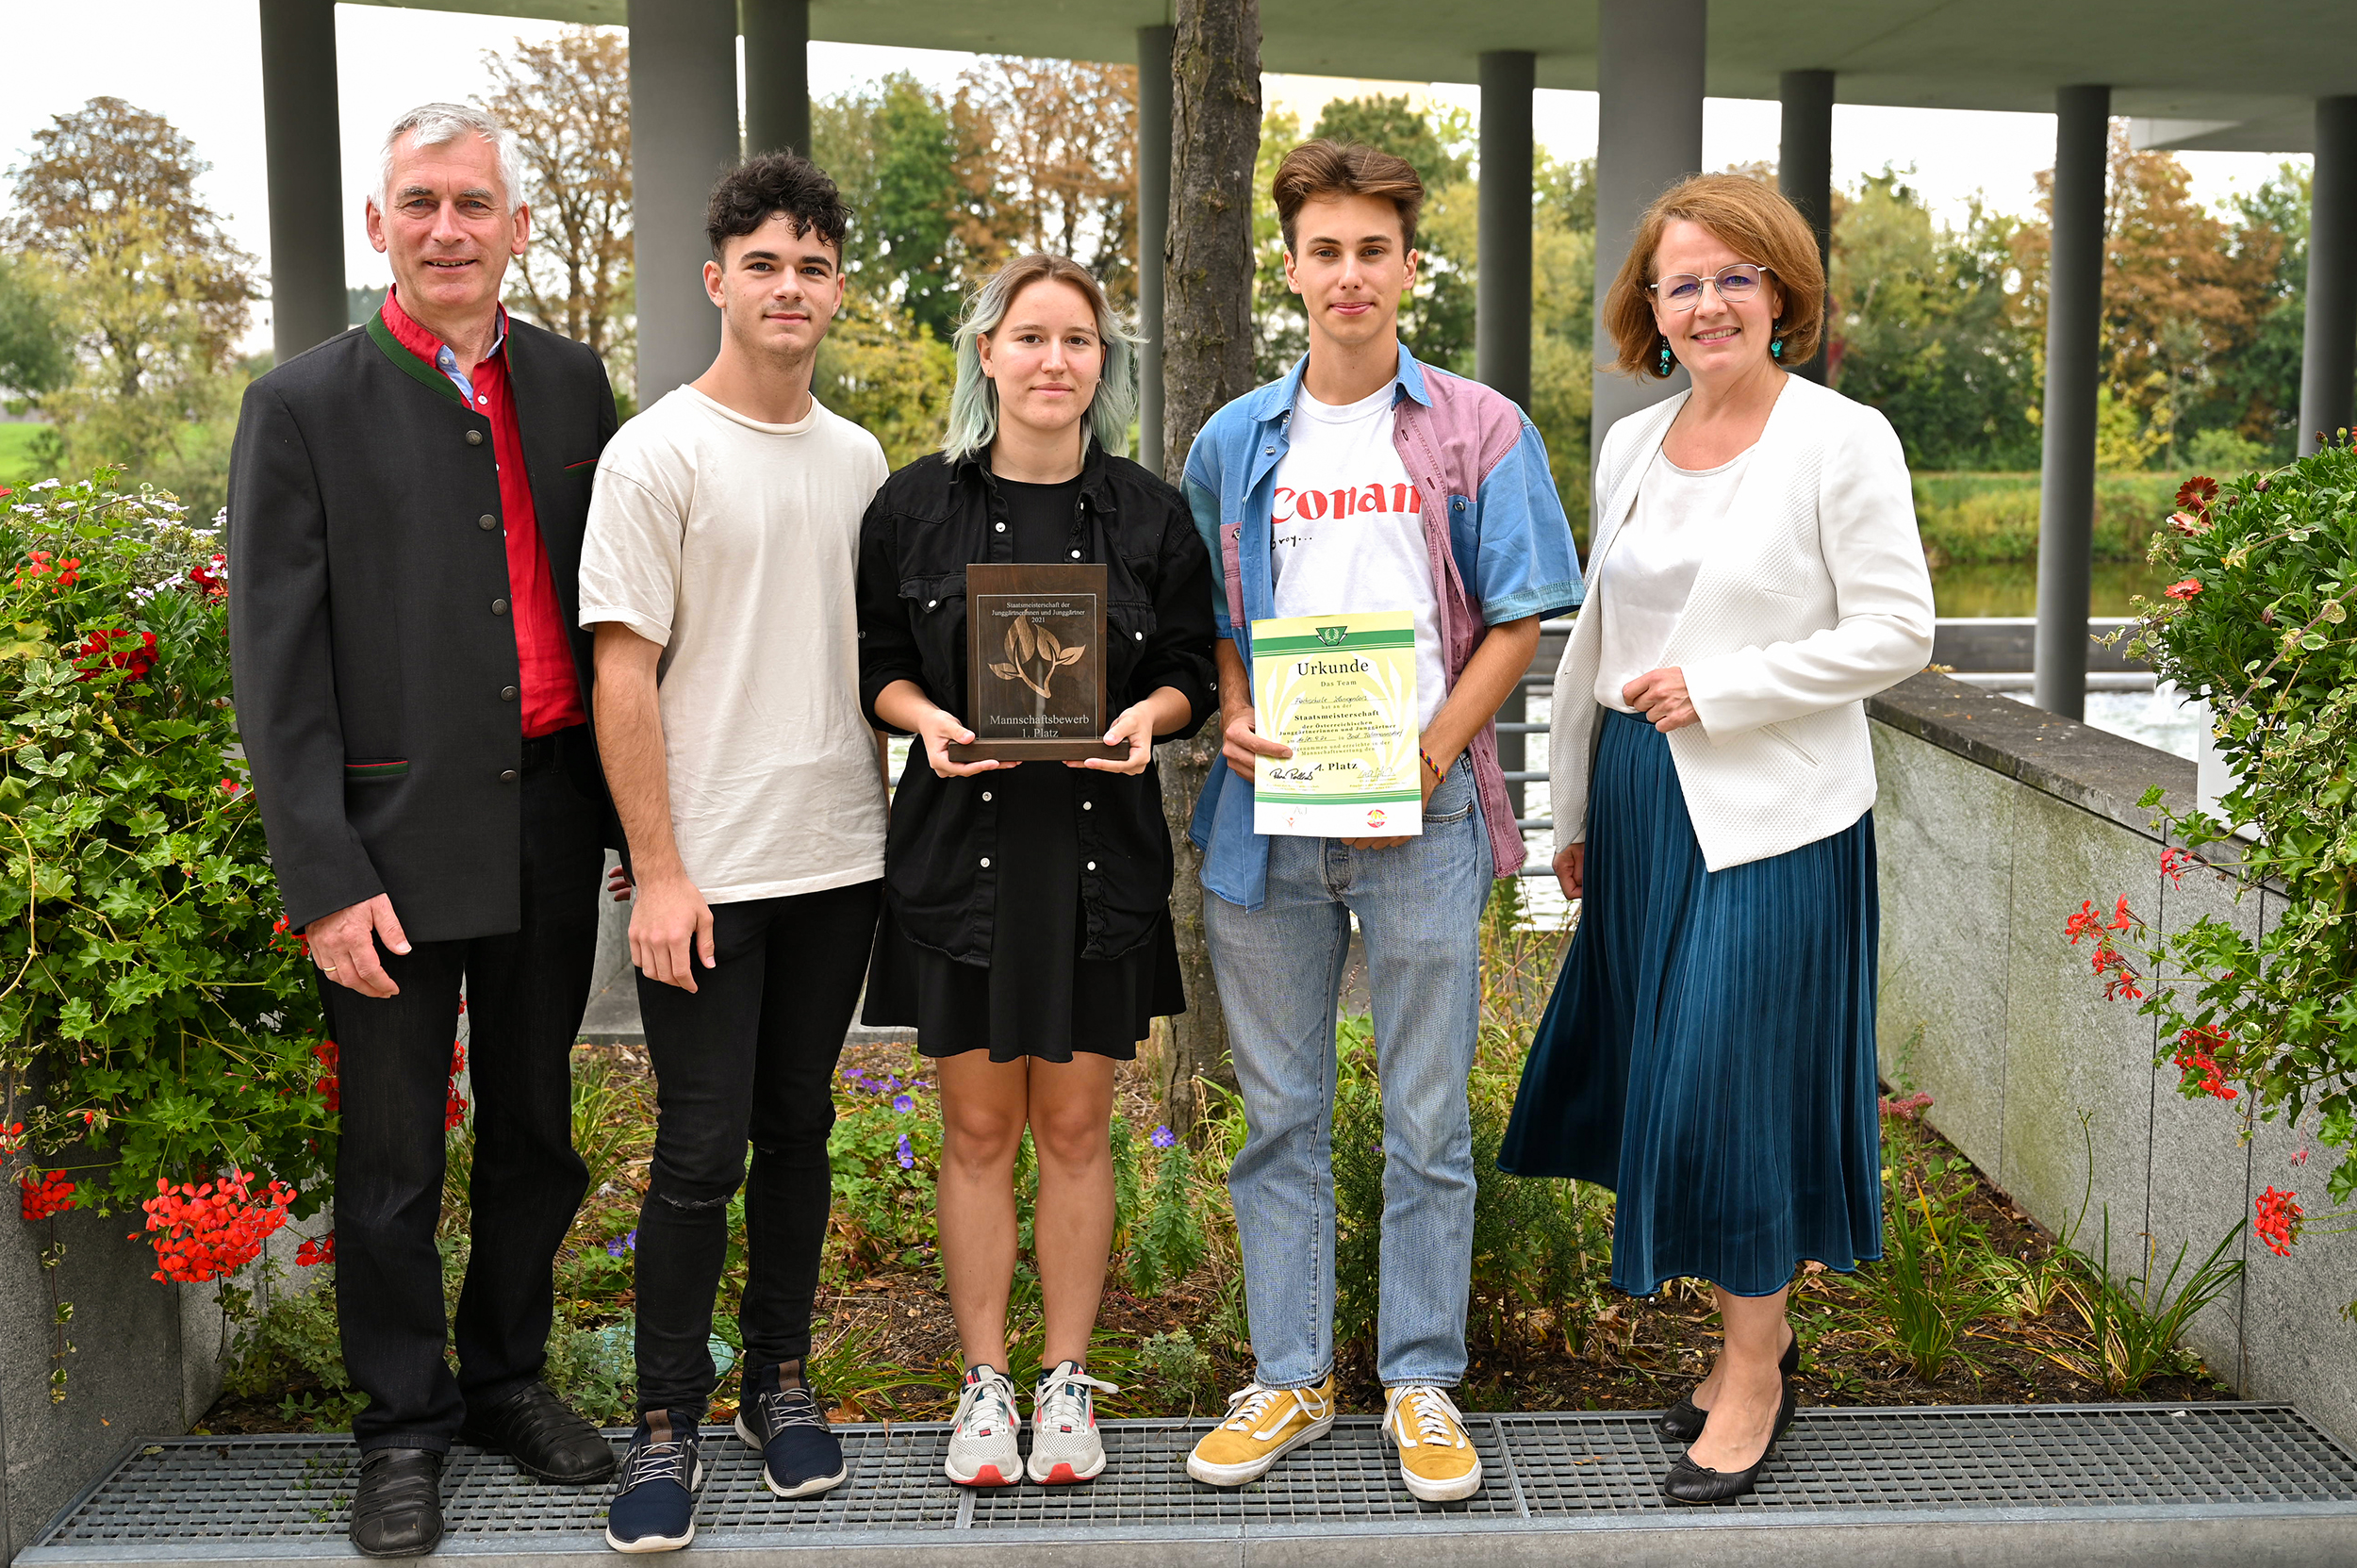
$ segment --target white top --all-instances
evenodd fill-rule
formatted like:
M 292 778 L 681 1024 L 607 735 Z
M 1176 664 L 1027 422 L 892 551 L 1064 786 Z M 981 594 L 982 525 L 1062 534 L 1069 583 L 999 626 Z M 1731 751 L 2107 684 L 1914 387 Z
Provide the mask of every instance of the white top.
M 1439 602 L 1416 486 L 1410 483 L 1393 438 L 1395 380 L 1367 398 L 1347 405 L 1327 405 L 1300 391 L 1289 433 L 1289 448 L 1276 469 L 1272 516 L 1275 613 L 1279 618 L 1325 614 L 1406 611 L 1414 616 L 1417 692 L 1420 724 L 1427 726 L 1447 694 L 1447 675 L 1440 639 Z
M 683 385 L 619 428 L 601 457 L 579 571 L 582 625 L 617 621 L 665 649 L 657 668 L 673 830 L 687 876 L 713 904 L 815 892 L 882 877 L 886 800 L 874 743 L 858 699 L 854 569 L 861 517 L 888 470 L 876 438 L 818 404 L 790 426 L 755 421 Z
M 1661 655 L 1684 610 L 1700 566 L 1716 539 L 1739 483 L 1749 451 L 1710 470 L 1686 470 L 1657 452 L 1641 480 L 1634 506 L 1605 571 L 1598 571 L 1586 604 L 1602 618 L 1602 647 L 1594 695 L 1596 701 L 1623 712 L 1636 711 L 1621 696 L 1628 683 L 1662 666 Z
M 1874 803 L 1876 782 L 1864 699 L 1922 669 L 1933 644 L 1933 601 L 1902 447 L 1880 412 L 1789 375 L 1758 441 L 1748 454 L 1727 510 L 1741 525 L 1722 531 L 1703 556 L 1658 665 L 1681 668 L 1699 721 L 1666 735 L 1696 838 L 1711 871 L 1768 857 L 1843 831 Z M 1593 700 L 1608 617 L 1580 613 L 1558 671 L 1550 751 L 1550 791 L 1558 845 L 1584 841 L 1590 781 L 1602 706 Z M 1637 538 L 1628 524 L 1640 482 L 1687 393 L 1615 421 L 1599 447 L 1591 579 L 1609 581 L 1621 550 Z

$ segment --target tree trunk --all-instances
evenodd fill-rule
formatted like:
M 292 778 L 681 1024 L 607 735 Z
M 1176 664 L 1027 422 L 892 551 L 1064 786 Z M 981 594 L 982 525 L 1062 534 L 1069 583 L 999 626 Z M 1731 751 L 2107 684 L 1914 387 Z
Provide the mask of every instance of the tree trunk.
M 1252 233 L 1253 177 L 1261 118 L 1259 0 L 1178 0 L 1172 54 L 1173 108 L 1170 213 L 1164 276 L 1163 446 L 1166 478 L 1179 484 L 1187 454 L 1200 427 L 1221 406 L 1253 387 Z M 1191 1131 L 1197 1112 L 1197 1078 L 1234 1087 L 1228 1035 L 1205 942 L 1199 853 L 1186 835 L 1193 809 L 1211 767 L 1221 766 L 1219 726 L 1214 718 L 1192 739 L 1160 748 L 1163 798 L 1178 858 L 1171 909 L 1189 1009 L 1168 1024 L 1162 1061 L 1167 1124 L 1182 1136 Z

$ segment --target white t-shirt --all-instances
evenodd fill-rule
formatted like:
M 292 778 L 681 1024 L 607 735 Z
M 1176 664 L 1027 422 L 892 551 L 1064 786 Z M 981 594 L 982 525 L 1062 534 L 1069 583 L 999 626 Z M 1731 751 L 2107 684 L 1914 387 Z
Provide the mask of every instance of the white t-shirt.
M 1621 696 L 1627 683 L 1661 667 L 1661 657 L 1690 594 L 1699 569 L 1715 539 L 1741 480 L 1749 450 L 1711 470 L 1685 470 L 1657 452 L 1641 480 L 1630 515 L 1591 586 L 1590 603 L 1602 618 L 1602 639 L 1594 700 L 1622 713 L 1635 711 Z
M 888 473 L 876 438 L 814 402 L 809 416 L 791 426 L 755 421 L 683 385 L 620 428 L 601 457 L 579 574 L 582 625 L 616 621 L 664 648 L 657 673 L 673 828 L 685 871 L 710 903 L 733 902 L 814 892 L 882 877 L 886 801 L 873 738 L 859 702 L 854 570 L 864 510 Z
M 1275 472 L 1272 551 L 1277 617 L 1406 610 L 1414 616 L 1419 722 L 1428 726 L 1449 689 L 1439 628 L 1439 602 L 1421 514 L 1421 499 L 1393 444 L 1395 381 L 1366 399 L 1341 407 L 1319 403 L 1305 388 L 1298 394 L 1287 451 Z

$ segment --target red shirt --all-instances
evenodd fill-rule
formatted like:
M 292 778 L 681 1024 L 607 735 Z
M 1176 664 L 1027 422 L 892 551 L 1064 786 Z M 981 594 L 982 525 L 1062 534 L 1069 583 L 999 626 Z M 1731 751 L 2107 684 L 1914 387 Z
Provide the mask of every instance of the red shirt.
M 389 289 L 380 312 L 384 324 L 400 344 L 448 379 L 455 392 L 468 399 L 471 409 L 489 420 L 500 487 L 513 621 L 520 676 L 520 721 L 523 737 L 534 738 L 587 721 L 570 643 L 537 525 L 504 352 L 507 314 L 501 308 L 499 336 L 490 355 L 473 369 L 470 386 L 460 381 L 449 347 L 407 315 Z

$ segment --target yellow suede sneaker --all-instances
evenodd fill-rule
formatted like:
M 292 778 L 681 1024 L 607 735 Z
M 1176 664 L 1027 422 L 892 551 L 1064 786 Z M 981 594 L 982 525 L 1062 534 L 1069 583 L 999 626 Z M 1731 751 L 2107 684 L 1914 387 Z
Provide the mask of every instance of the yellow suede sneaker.
M 1445 1390 L 1431 1385 L 1407 1385 L 1389 1389 L 1383 1427 L 1399 1450 L 1402 1478 L 1411 1494 L 1425 1502 L 1447 1502 L 1468 1497 L 1482 1487 L 1482 1465 L 1453 1402 Z
M 1295 1389 L 1271 1389 L 1252 1382 L 1229 1397 L 1228 1416 L 1198 1442 L 1187 1460 L 1187 1473 L 1196 1480 L 1221 1487 L 1239 1487 L 1264 1475 L 1283 1455 L 1298 1445 L 1326 1435 L 1335 1420 L 1333 1379 L 1331 1374 L 1318 1385 Z

